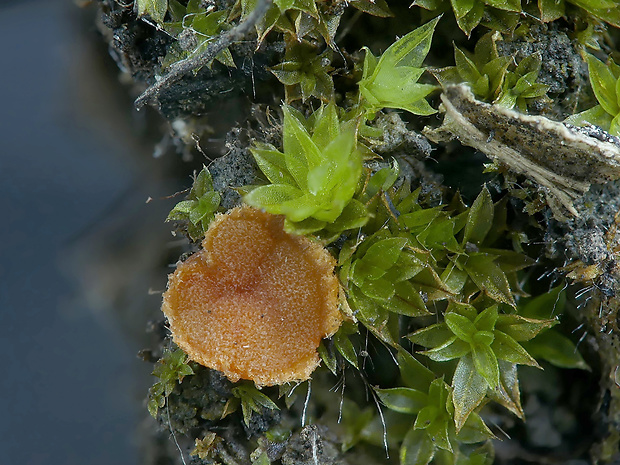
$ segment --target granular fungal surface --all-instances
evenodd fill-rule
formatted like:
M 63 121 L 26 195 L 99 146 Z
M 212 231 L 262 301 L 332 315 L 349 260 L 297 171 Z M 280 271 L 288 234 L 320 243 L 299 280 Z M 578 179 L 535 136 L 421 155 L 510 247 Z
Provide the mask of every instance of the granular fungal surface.
M 249 379 L 260 385 L 272 385 L 307 379 L 319 363 L 317 349 L 322 338 L 332 335 L 342 322 L 338 307 L 338 282 L 333 273 L 335 261 L 323 247 L 304 237 L 291 235 L 283 231 L 283 218 L 248 207 L 240 207 L 217 217 L 208 230 L 202 243 L 203 249 L 179 264 L 176 271 L 169 276 L 168 289 L 165 293 L 162 308 L 168 319 L 174 340 L 194 361 L 223 372 L 230 380 Z

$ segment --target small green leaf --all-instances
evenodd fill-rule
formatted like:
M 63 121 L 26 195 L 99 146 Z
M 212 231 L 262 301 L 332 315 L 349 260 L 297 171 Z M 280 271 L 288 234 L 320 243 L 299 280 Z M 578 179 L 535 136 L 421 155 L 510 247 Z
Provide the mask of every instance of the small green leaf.
M 483 76 L 480 72 L 473 61 L 462 51 L 454 44 L 454 52 L 456 68 L 460 77 L 466 82 L 472 83 L 477 81 Z M 473 1 L 472 4 L 473 7 Z
M 321 359 L 332 373 L 332 374 L 336 375 L 337 361 L 335 356 L 329 352 L 325 346 L 324 341 L 321 342 L 317 350 Z
M 400 451 L 400 465 L 426 465 L 431 462 L 435 454 L 436 448 L 432 441 L 424 430 L 418 430 L 411 428 L 404 438 Z
M 460 443 L 471 444 L 484 441 L 490 438 L 496 437 L 486 425 L 480 416 L 475 412 L 470 414 L 467 420 L 457 435 L 457 439 Z
M 540 368 L 538 364 L 526 350 L 511 337 L 500 331 L 495 330 L 495 339 L 491 347 L 498 359 L 517 364 L 533 366 Z
M 454 419 L 457 433 L 461 430 L 473 410 L 480 405 L 486 394 L 488 385 L 483 376 L 477 371 L 471 353 L 460 359 L 454 374 L 452 382 L 453 399 L 455 410 Z
M 401 251 L 407 243 L 407 239 L 399 237 L 390 238 L 381 240 L 373 244 L 366 252 L 362 260 L 368 263 L 372 263 L 384 270 L 388 269 L 395 264 L 401 254 Z
M 422 352 L 422 354 L 437 362 L 442 362 L 460 358 L 471 352 L 471 345 L 455 336 L 454 336 L 444 344 Z
M 471 355 L 473 359 L 475 367 L 479 374 L 483 376 L 491 389 L 495 389 L 499 384 L 499 370 L 497 358 L 492 348 L 485 344 L 472 344 L 472 353 Z
M 348 335 L 340 331 L 334 335 L 334 346 L 347 361 L 356 368 L 360 369 L 359 368 L 357 360 L 357 355 L 355 351 L 354 347 L 349 338 Z
M 400 215 L 398 221 L 414 232 L 420 231 L 425 228 L 435 220 L 440 214 L 444 206 L 434 207 L 435 208 L 424 209 L 413 212 Z
M 288 184 L 268 184 L 270 185 L 260 186 L 254 189 L 244 197 L 244 201 L 249 205 L 264 209 L 273 214 L 281 214 L 285 213 L 286 209 L 282 204 L 289 201 L 297 199 L 303 196 L 303 192 L 299 189 Z M 313 213 L 304 213 L 306 217 Z
M 261 413 L 262 408 L 275 410 L 279 410 L 279 407 L 267 396 L 259 391 L 256 387 L 251 384 L 242 384 L 232 388 L 231 392 L 236 397 L 240 399 L 245 425 L 249 426 L 253 412 L 257 413 Z
M 136 0 L 137 15 L 140 16 L 147 14 L 155 21 L 159 24 L 161 24 L 164 22 L 164 18 L 168 8 L 168 0 Z
M 427 368 L 412 355 L 408 352 L 401 348 L 397 352 L 397 360 L 401 376 L 406 386 L 423 392 L 427 392 L 433 379 L 434 381 L 435 376 L 433 372 Z
M 394 287 L 395 293 L 387 302 L 383 303 L 383 306 L 390 311 L 403 315 L 414 317 L 422 316 L 429 314 L 424 301 L 418 289 L 413 284 L 408 281 L 395 283 Z
M 269 146 L 260 144 L 250 150 L 258 166 L 272 184 L 287 184 L 292 186 L 296 186 L 295 181 L 288 171 L 285 161 L 284 154 L 276 150 Z
M 389 409 L 402 413 L 413 414 L 418 412 L 427 404 L 427 394 L 412 388 L 398 387 L 400 388 L 390 388 L 386 389 L 374 388 L 379 398 Z
M 454 334 L 460 339 L 466 342 L 471 343 L 474 335 L 477 331 L 477 329 L 473 322 L 464 316 L 457 313 L 450 312 L 445 314 L 445 321 L 450 330 Z
M 489 192 L 485 185 L 482 190 L 470 208 L 464 233 L 463 244 L 470 242 L 479 245 L 484 240 L 492 225 L 494 210 L 493 203 Z
M 497 304 L 487 308 L 478 315 L 474 320 L 474 324 L 478 331 L 484 331 L 491 332 L 495 329 L 495 325 L 498 319 L 498 308 Z
M 529 318 L 525 318 L 518 315 L 510 314 L 499 315 L 495 328 L 509 336 L 518 342 L 530 340 L 542 331 L 558 323 L 558 320 L 538 320 Z
M 596 106 L 588 110 L 569 116 L 564 122 L 578 126 L 582 126 L 590 123 L 600 127 L 605 130 L 609 130 L 613 117 L 600 105 L 596 105 Z
M 451 0 L 452 7 L 455 15 L 457 19 L 463 18 L 465 16 L 472 10 L 477 0 Z
M 410 340 L 415 343 L 427 347 L 435 347 L 444 345 L 452 339 L 453 335 L 452 331 L 447 326 L 445 323 L 439 323 L 418 330 L 406 336 Z
M 386 1 L 384 0 L 349 0 L 349 4 L 355 8 L 366 13 L 379 17 L 390 17 L 394 15 L 390 10 Z
M 599 104 L 604 108 L 606 112 L 613 116 L 617 115 L 620 111 L 616 94 L 616 79 L 608 66 L 607 66 L 595 57 L 588 54 L 587 59 L 591 85 Z
M 540 13 L 541 20 L 546 23 L 546 22 L 550 22 L 560 18 L 565 15 L 565 4 L 563 1 L 551 0 L 538 0 L 538 5 Z
M 523 418 L 524 415 L 520 400 L 520 394 L 517 373 L 517 365 L 512 363 L 501 360 L 499 360 L 498 363 L 500 374 L 500 381 L 499 388 L 494 390 L 488 390 L 488 396 L 508 409 L 520 418 Z
M 533 357 L 545 360 L 556 366 L 563 368 L 581 369 L 590 371 L 590 368 L 581 355 L 572 341 L 555 330 L 549 330 L 537 336 L 531 341 L 523 343 L 524 348 Z
M 434 28 L 440 18 L 436 18 L 399 39 L 384 52 L 372 71 L 370 69 L 374 63 L 369 51 L 367 51 L 362 80 L 358 83 L 362 99 L 361 103 L 366 113 L 371 114 L 385 107 L 404 109 L 415 114 L 427 115 L 436 112 L 424 99 L 436 87 L 416 82 L 424 70 L 420 68 L 429 50 Z
M 471 253 L 463 266 L 476 285 L 490 297 L 498 302 L 505 303 L 515 308 L 516 306 L 506 275 L 495 261 L 497 257 L 491 254 L 479 253 Z

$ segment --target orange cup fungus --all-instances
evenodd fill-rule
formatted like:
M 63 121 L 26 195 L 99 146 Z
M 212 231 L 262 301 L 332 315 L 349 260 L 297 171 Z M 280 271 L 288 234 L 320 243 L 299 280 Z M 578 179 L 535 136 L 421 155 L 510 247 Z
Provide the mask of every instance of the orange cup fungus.
M 283 218 L 248 207 L 238 207 L 223 215 L 219 215 L 211 224 L 202 243 L 203 249 L 178 265 L 175 272 L 169 276 L 168 289 L 164 294 L 162 310 L 168 318 L 174 341 L 196 362 L 224 373 L 230 380 L 249 379 L 260 385 L 273 385 L 308 379 L 319 363 L 317 349 L 322 338 L 333 335 L 343 319 L 338 308 L 338 282 L 334 274 L 335 260 L 323 247 L 302 236 L 290 235 L 283 230 Z

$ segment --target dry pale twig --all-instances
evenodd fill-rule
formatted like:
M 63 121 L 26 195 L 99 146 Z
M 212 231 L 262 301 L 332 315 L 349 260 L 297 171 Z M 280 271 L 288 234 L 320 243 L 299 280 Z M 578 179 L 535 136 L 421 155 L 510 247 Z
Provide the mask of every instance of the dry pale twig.
M 186 58 L 171 65 L 168 73 L 159 79 L 152 85 L 145 90 L 134 102 L 137 109 L 141 109 L 143 106 L 157 98 L 162 90 L 180 79 L 189 72 L 195 69 L 206 65 L 215 59 L 218 54 L 231 45 L 244 39 L 250 31 L 264 16 L 268 9 L 272 5 L 272 0 L 258 0 L 256 6 L 246 19 L 235 27 L 221 34 L 218 40 L 209 45 L 203 53 Z

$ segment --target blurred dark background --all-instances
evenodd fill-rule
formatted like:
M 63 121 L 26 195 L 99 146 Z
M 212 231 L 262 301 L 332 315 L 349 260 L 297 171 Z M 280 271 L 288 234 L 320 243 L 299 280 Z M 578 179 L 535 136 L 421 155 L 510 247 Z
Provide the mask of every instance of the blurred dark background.
M 0 117 L 0 304 L 4 375 L 0 379 L 0 464 L 135 464 L 143 461 L 139 434 L 149 423 L 143 399 L 150 384 L 150 365 L 138 359 L 137 352 L 147 344 L 145 329 L 148 320 L 159 316 L 160 295 L 166 283 L 166 264 L 175 261 L 175 241 L 163 219 L 176 200 L 163 198 L 178 189 L 166 166 L 173 157 L 153 158 L 153 148 L 161 134 L 148 135 L 149 114 L 134 112 L 129 93 L 118 81 L 118 72 L 94 26 L 95 8 L 78 8 L 72 0 L 0 1 L 0 42 L 2 46 Z

